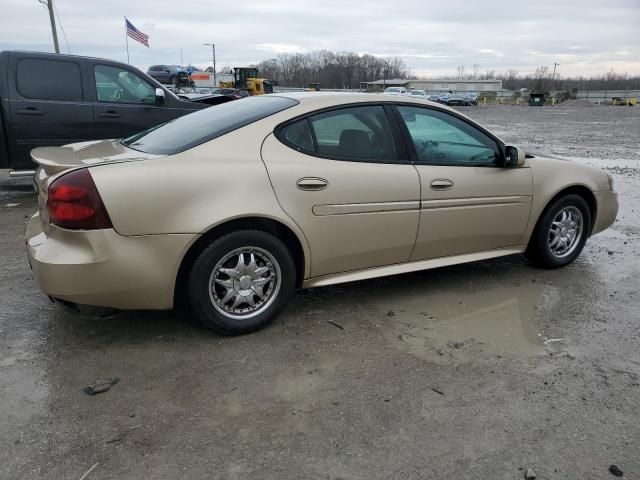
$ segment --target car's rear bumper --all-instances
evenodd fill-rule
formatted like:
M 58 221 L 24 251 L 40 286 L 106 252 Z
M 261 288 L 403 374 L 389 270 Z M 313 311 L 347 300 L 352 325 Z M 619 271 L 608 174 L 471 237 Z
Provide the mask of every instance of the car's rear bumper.
M 619 207 L 617 193 L 612 191 L 598 191 L 593 193 L 596 198 L 597 208 L 595 220 L 591 234 L 593 235 L 606 229 L 614 223 L 618 212 Z
M 48 236 L 42 230 L 39 214 L 35 214 L 28 222 L 25 233 L 26 247 L 32 269 L 42 290 L 51 297 L 75 303 L 123 309 L 170 309 L 173 305 L 175 283 L 179 266 L 183 255 L 194 238 L 192 234 L 153 235 L 125 237 L 111 229 L 88 231 L 70 231 L 52 226 Z

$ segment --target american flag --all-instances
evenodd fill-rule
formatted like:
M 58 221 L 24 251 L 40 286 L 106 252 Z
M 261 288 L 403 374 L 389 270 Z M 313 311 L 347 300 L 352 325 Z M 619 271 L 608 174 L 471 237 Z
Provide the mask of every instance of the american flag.
M 124 19 L 126 20 L 126 25 L 127 35 L 147 47 L 149 47 L 148 39 L 149 37 L 134 27 L 132 23 L 128 19 Z

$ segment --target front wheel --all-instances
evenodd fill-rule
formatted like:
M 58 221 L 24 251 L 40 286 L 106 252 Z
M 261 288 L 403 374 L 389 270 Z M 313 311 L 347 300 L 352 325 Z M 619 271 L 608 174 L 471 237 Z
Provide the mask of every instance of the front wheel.
M 575 260 L 581 252 L 586 242 L 589 233 L 591 222 L 591 212 L 585 200 L 580 195 L 570 194 L 556 200 L 546 211 L 540 219 L 534 231 L 526 253 L 527 257 L 534 263 L 545 268 L 557 268 L 566 266 Z
M 227 335 L 235 335 L 247 333 L 260 329 L 275 319 L 287 304 L 294 290 L 296 270 L 294 262 L 288 249 L 279 239 L 265 232 L 245 230 L 228 234 L 218 239 L 205 248 L 197 258 L 189 276 L 188 290 L 189 302 L 196 316 L 201 323 L 219 333 Z

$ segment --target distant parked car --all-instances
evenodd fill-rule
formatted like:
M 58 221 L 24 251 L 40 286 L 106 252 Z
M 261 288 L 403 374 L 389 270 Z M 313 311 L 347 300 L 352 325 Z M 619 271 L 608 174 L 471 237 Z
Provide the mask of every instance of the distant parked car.
M 404 87 L 389 87 L 385 89 L 383 93 L 389 95 L 395 95 L 397 96 L 402 95 L 406 95 L 408 90 Z
M 189 93 L 184 94 L 177 94 L 181 100 L 204 104 L 209 105 L 217 105 L 231 101 L 235 100 L 235 98 L 230 96 L 217 94 L 209 94 Z
M 421 98 L 427 98 L 427 95 L 425 91 L 426 90 L 412 89 L 408 91 L 408 94 L 411 96 Z
M 178 65 L 154 65 L 148 68 L 147 74 L 153 78 L 157 81 L 162 84 L 168 84 L 173 85 L 177 83 L 181 76 L 186 75 L 186 71 L 182 67 Z
M 245 98 L 250 96 L 249 92 L 245 89 L 223 88 L 218 88 L 214 93 L 230 96 L 236 99 Z
M 427 100 L 434 101 L 434 102 L 438 102 L 439 98 L 439 94 L 435 93 L 431 93 L 427 95 Z
M 450 95 L 449 93 L 442 93 L 444 94 L 440 94 L 437 98 L 437 100 L 439 103 L 446 104 Z
M 463 95 L 464 104 L 469 106 L 472 105 L 477 105 L 478 103 L 478 97 L 476 93 L 471 93 L 471 92 Z
M 447 105 L 447 106 L 456 105 L 464 105 L 465 103 L 463 96 L 464 95 L 458 94 L 450 94 L 443 103 Z

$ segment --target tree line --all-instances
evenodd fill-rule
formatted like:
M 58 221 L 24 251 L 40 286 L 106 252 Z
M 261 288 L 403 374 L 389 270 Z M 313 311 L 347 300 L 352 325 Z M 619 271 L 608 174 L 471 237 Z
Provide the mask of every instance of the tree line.
M 320 50 L 307 53 L 282 53 L 275 58 L 264 60 L 253 66 L 258 67 L 260 77 L 276 81 L 280 85 L 286 87 L 307 87 L 313 83 L 320 83 L 321 88 L 340 88 L 355 89 L 360 87 L 361 82 L 369 82 L 382 79 L 416 79 L 401 57 L 379 57 L 368 54 L 361 55 L 349 51 L 337 52 Z M 438 79 L 451 79 L 486 80 L 497 79 L 502 80 L 503 89 L 516 90 L 524 88 L 541 91 L 598 90 L 633 90 L 640 89 L 640 75 L 631 76 L 611 70 L 603 74 L 589 77 L 582 76 L 566 77 L 546 66 L 540 66 L 532 73 L 521 74 L 517 69 L 512 68 L 499 72 L 495 70 L 480 70 L 480 65 L 475 64 L 468 69 L 463 65 L 457 66 L 454 74 Z
M 512 68 L 500 73 L 493 70 L 487 70 L 481 73 L 477 64 L 469 71 L 463 66 L 458 66 L 453 78 L 460 79 L 477 79 L 484 80 L 497 79 L 502 80 L 503 89 L 516 90 L 523 88 L 540 91 L 568 91 L 572 89 L 585 90 L 623 90 L 627 89 L 634 90 L 640 89 L 640 75 L 631 76 L 626 73 L 618 73 L 612 70 L 600 75 L 588 77 L 582 76 L 564 77 L 547 66 L 540 66 L 532 73 L 521 75 L 517 69 Z
M 378 57 L 367 54 L 360 55 L 352 52 L 333 52 L 326 50 L 322 50 L 306 53 L 286 53 L 280 54 L 275 58 L 262 61 L 256 65 L 261 77 L 276 81 L 279 85 L 287 87 L 305 87 L 312 83 L 320 83 L 322 88 L 359 88 L 361 82 L 375 81 L 379 79 L 410 78 L 411 74 L 404 61 L 398 57 Z

